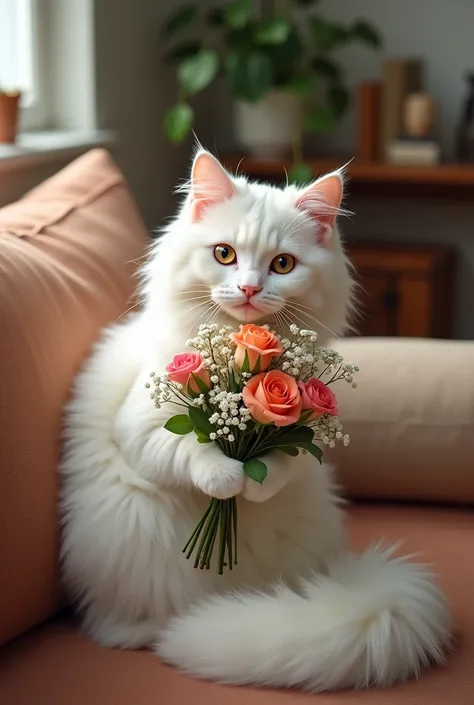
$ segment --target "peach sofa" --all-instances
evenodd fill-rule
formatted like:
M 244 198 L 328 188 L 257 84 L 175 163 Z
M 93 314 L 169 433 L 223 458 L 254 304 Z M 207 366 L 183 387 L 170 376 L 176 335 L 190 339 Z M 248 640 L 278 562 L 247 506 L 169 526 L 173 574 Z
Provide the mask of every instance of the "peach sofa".
M 444 666 L 393 690 L 317 695 L 223 687 L 189 678 L 162 664 L 152 653 L 102 649 L 81 635 L 60 588 L 58 564 L 59 532 L 56 503 L 61 411 L 73 376 L 102 326 L 117 319 L 132 304 L 133 282 L 131 275 L 145 248 L 147 234 L 122 175 L 105 152 L 92 151 L 15 204 L 0 210 L 0 703 L 6 705 L 222 705 L 302 705 L 308 703 L 331 705 L 470 705 L 474 704 L 474 514 L 470 508 L 474 502 L 474 343 L 361 339 L 340 343 L 347 357 L 362 367 L 359 390 L 341 398 L 342 410 L 354 443 L 337 457 L 341 482 L 354 502 L 348 509 L 348 526 L 353 547 L 363 547 L 375 538 L 404 539 L 403 552 L 421 552 L 433 563 L 452 604 L 456 627 L 455 651 Z

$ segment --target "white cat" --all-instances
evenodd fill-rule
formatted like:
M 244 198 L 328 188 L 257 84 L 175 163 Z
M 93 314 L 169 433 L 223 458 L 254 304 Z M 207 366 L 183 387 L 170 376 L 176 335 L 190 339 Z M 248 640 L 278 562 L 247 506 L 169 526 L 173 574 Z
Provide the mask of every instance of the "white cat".
M 160 373 L 201 322 L 291 321 L 318 330 L 324 344 L 332 331 L 339 334 L 344 330 L 352 286 L 335 221 L 343 193 L 340 172 L 324 177 L 302 191 L 293 186 L 281 189 L 229 176 L 211 154 L 201 150 L 195 157 L 189 189 L 180 212 L 154 246 L 145 269 L 144 310 L 106 332 L 77 379 L 65 423 L 65 452 L 62 464 L 63 568 L 67 585 L 83 614 L 85 632 L 103 645 L 134 648 L 151 645 L 162 658 L 195 675 L 228 683 L 296 687 L 313 691 L 393 684 L 420 673 L 431 661 L 441 661 L 449 640 L 449 619 L 445 601 L 425 567 L 391 557 L 391 550 L 375 547 L 359 557 L 348 553 L 341 514 L 327 467 L 320 467 L 309 454 L 292 460 L 278 451 L 265 459 L 270 472 L 262 487 L 244 476 L 240 462 L 225 457 L 214 444 L 199 445 L 193 436 L 175 436 L 161 427 L 172 411 L 155 409 L 145 385 L 151 370 Z M 198 571 L 180 552 L 212 495 L 224 499 L 239 493 L 239 566 L 221 577 L 214 570 Z M 290 254 L 297 265 L 284 275 L 273 270 L 289 270 Z

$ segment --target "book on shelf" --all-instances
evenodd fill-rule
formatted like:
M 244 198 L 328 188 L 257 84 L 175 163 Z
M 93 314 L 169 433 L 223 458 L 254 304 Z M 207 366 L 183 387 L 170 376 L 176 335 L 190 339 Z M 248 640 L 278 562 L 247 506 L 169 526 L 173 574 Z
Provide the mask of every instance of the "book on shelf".
M 364 82 L 359 85 L 357 92 L 357 160 L 360 162 L 373 162 L 378 160 L 380 145 L 380 116 L 381 86 L 381 82 Z
M 403 129 L 403 113 L 406 97 L 411 93 L 421 91 L 423 80 L 423 65 L 420 59 L 390 59 L 382 63 L 382 83 L 380 113 L 380 156 L 388 161 L 388 152 L 390 146 Z
M 387 160 L 390 164 L 401 165 L 414 165 L 435 166 L 439 164 L 441 159 L 441 152 L 439 143 L 434 138 L 412 138 L 404 136 L 400 136 L 388 145 L 387 154 Z

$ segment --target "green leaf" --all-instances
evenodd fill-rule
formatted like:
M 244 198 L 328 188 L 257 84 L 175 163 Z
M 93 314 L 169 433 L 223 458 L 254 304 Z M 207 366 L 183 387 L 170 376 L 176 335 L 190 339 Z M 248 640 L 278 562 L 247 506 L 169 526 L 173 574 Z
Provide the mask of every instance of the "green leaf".
M 163 37 L 168 38 L 190 26 L 197 17 L 198 11 L 196 6 L 190 4 L 184 6 L 173 12 L 169 16 L 162 26 L 161 33 Z
M 290 167 L 288 174 L 288 179 L 289 183 L 297 185 L 305 185 L 312 181 L 313 175 L 312 167 L 308 164 L 302 163 L 295 163 Z
M 313 410 L 305 410 L 307 411 L 303 411 L 297 423 L 299 425 L 305 425 L 309 420 L 313 414 Z
M 267 475 L 267 466 L 260 460 L 254 458 L 246 461 L 243 465 L 244 473 L 250 478 L 258 483 L 262 484 L 265 479 Z
M 260 355 L 257 359 L 256 363 L 251 373 L 255 375 L 260 373 L 261 367 L 261 359 Z
M 322 462 L 323 452 L 318 446 L 312 443 L 304 442 L 299 442 L 298 447 L 308 452 L 315 457 L 320 464 Z
M 209 443 L 212 441 L 211 440 L 208 435 L 199 429 L 200 428 L 194 427 L 194 432 L 196 435 L 199 443 Z
M 301 65 L 304 58 L 304 48 L 303 43 L 299 35 L 297 28 L 293 27 L 290 32 L 286 41 L 282 44 L 268 45 L 265 48 L 271 64 L 272 70 L 273 85 L 284 88 L 287 84 L 292 82 L 301 72 Z
M 309 132 L 327 132 L 333 129 L 336 123 L 335 117 L 332 111 L 326 107 L 319 107 L 321 108 L 316 108 L 310 111 L 305 120 L 305 130 Z
M 245 350 L 245 354 L 243 363 L 241 369 L 241 373 L 246 373 L 250 372 L 250 366 L 249 359 L 248 350 Z
M 275 433 L 270 437 L 269 442 L 272 446 L 272 447 L 285 445 L 299 445 L 301 441 L 311 443 L 314 437 L 314 431 L 310 428 L 306 426 L 296 427 L 298 426 L 294 426 L 289 429 Z
M 225 17 L 224 8 L 220 7 L 214 7 L 210 8 L 206 14 L 206 20 L 211 26 L 216 27 L 222 27 L 225 22 Z
M 201 393 L 205 394 L 209 391 L 209 387 L 199 378 L 200 377 L 193 372 L 191 373 L 193 378 L 193 379 L 197 386 L 200 392 Z
M 188 412 L 191 423 L 200 431 L 205 434 L 209 434 L 214 430 L 213 426 L 209 421 L 208 416 L 205 411 L 195 406 L 190 406 Z
M 362 20 L 357 20 L 350 30 L 350 35 L 354 38 L 359 40 L 368 45 L 377 49 L 381 48 L 383 43 L 382 38 L 378 31 L 372 25 L 367 22 Z
M 290 456 L 295 457 L 299 455 L 299 451 L 297 447 L 293 446 L 277 446 L 276 449 L 281 451 L 285 453 Z
M 318 50 L 325 52 L 341 46 L 346 43 L 349 37 L 349 32 L 341 25 L 335 23 L 331 23 L 321 18 L 314 18 L 310 20 L 310 27 L 312 35 L 317 45 Z
M 239 387 L 234 369 L 230 368 L 232 369 L 229 369 L 229 391 L 233 393 L 237 392 L 239 389 Z
M 213 81 L 217 74 L 219 69 L 219 60 L 216 52 L 209 50 L 200 50 L 197 54 L 186 59 L 182 62 L 178 69 L 178 78 L 180 84 L 187 94 L 192 95 L 204 89 Z
M 164 121 L 164 128 L 169 140 L 174 143 L 180 143 L 186 138 L 190 131 L 193 123 L 194 115 L 192 108 L 185 103 L 181 103 L 174 106 L 165 114 Z
M 252 102 L 257 102 L 268 92 L 272 85 L 272 65 L 269 56 L 262 52 L 256 51 L 245 52 L 233 51 L 228 54 L 226 61 L 226 65 L 227 75 L 231 90 L 235 97 Z
M 251 17 L 252 11 L 252 0 L 233 0 L 228 6 L 224 8 L 224 21 L 227 26 L 234 29 L 239 29 L 245 26 Z
M 194 41 L 190 40 L 190 41 L 181 42 L 168 52 L 164 56 L 165 61 L 171 64 L 196 55 L 200 51 L 201 47 L 201 43 L 198 41 Z
M 329 59 L 322 57 L 317 57 L 312 61 L 312 66 L 315 71 L 322 76 L 329 79 L 338 79 L 340 75 L 341 71 L 339 66 L 333 61 Z
M 269 20 L 262 22 L 255 33 L 255 40 L 257 44 L 266 45 L 278 45 L 286 42 L 290 31 L 290 25 L 282 18 L 274 18 Z
M 164 426 L 165 429 L 175 434 L 180 435 L 185 435 L 190 433 L 193 431 L 194 427 L 188 415 L 181 414 L 172 417 L 168 420 Z
M 309 95 L 313 95 L 315 91 L 315 81 L 313 76 L 307 75 L 301 75 L 296 77 L 284 86 L 284 89 L 298 95 L 304 96 Z
M 328 87 L 327 96 L 334 115 L 339 118 L 345 113 L 350 103 L 350 95 L 346 88 L 341 85 L 336 84 Z

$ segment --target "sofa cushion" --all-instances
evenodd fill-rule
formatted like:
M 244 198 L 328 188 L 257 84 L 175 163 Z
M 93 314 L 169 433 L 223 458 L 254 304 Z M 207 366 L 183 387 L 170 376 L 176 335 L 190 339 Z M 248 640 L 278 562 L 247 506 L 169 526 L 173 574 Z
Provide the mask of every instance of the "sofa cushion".
M 342 486 L 352 497 L 399 498 L 446 503 L 474 504 L 474 341 L 462 341 L 366 338 L 355 338 L 337 342 L 336 346 L 347 361 L 359 365 L 358 388 L 354 390 L 342 383 L 337 391 L 342 419 L 351 437 L 351 445 L 326 455 L 335 462 Z
M 58 521 L 56 509 L 57 472 L 62 406 L 66 399 L 72 379 L 103 325 L 118 318 L 125 310 L 132 294 L 134 261 L 142 255 L 147 233 L 123 177 L 106 152 L 95 150 L 82 157 L 19 201 L 0 210 L 0 430 L 0 644 L 56 611 L 60 598 L 58 575 Z
M 32 705 L 38 703 L 54 705 L 188 705 L 298 705 L 471 705 L 474 701 L 474 606 L 470 590 L 474 582 L 474 563 L 471 558 L 474 541 L 474 514 L 460 511 L 375 506 L 353 508 L 350 513 L 349 527 L 354 547 L 363 547 L 380 535 L 390 540 L 407 538 L 402 552 L 423 551 L 441 575 L 440 580 L 452 603 L 458 631 L 455 652 L 443 667 L 430 670 L 419 680 L 385 691 L 335 693 L 327 695 L 306 695 L 293 691 L 267 691 L 219 686 L 190 678 L 161 663 L 157 657 L 147 652 L 131 652 L 101 648 L 79 635 L 70 622 L 40 628 L 0 651 L 0 701 L 12 705 Z

